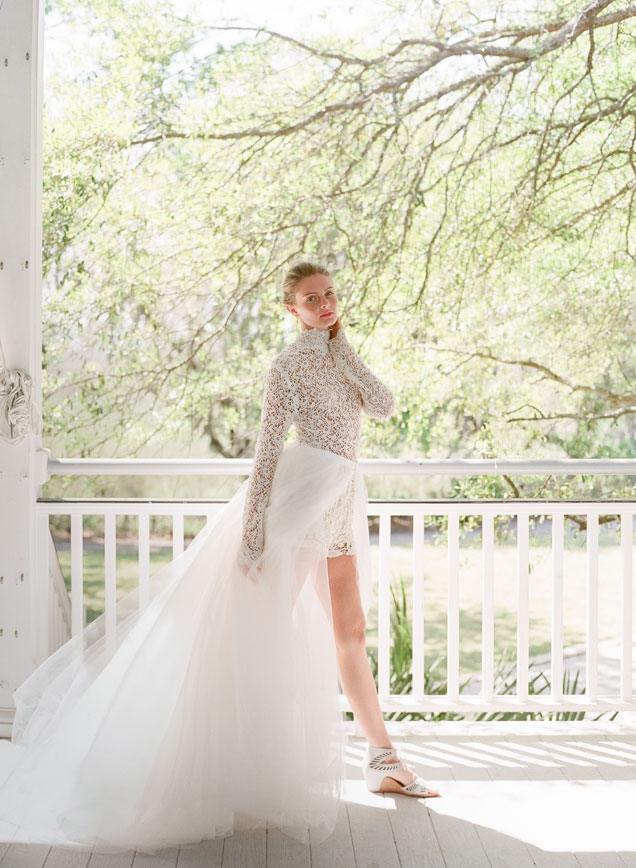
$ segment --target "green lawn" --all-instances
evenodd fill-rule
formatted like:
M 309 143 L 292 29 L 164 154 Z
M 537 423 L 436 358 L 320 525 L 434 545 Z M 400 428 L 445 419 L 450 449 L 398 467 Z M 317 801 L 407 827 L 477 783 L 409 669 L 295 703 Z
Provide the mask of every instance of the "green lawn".
M 83 572 L 85 619 L 87 624 L 103 613 L 105 604 L 104 581 L 104 558 L 103 551 L 84 550 Z M 117 557 L 117 600 L 136 588 L 138 571 L 138 557 L 136 553 L 126 552 L 118 552 Z M 171 560 L 172 556 L 170 549 L 151 552 L 150 558 L 151 566 L 151 574 L 164 564 Z M 70 550 L 58 551 L 58 558 L 70 595 Z
M 481 550 L 477 545 L 460 549 L 460 671 L 465 674 L 481 669 L 482 570 Z M 426 548 L 425 585 L 425 653 L 429 660 L 446 655 L 448 574 L 446 548 L 432 545 Z M 512 653 L 516 646 L 517 600 L 517 554 L 514 544 L 498 545 L 495 552 L 494 604 L 495 608 L 495 658 Z M 530 638 L 530 655 L 534 656 L 550 651 L 552 598 L 551 551 L 547 543 L 531 547 L 529 587 Z M 586 550 L 567 546 L 564 557 L 564 647 L 586 642 Z M 599 549 L 599 600 L 598 627 L 600 640 L 614 638 L 620 631 L 621 559 L 619 545 L 606 545 Z M 393 582 L 397 584 L 403 579 L 410 605 L 412 568 L 410 548 L 393 546 L 391 556 L 391 573 Z M 377 614 L 372 611 L 369 620 L 373 624 Z

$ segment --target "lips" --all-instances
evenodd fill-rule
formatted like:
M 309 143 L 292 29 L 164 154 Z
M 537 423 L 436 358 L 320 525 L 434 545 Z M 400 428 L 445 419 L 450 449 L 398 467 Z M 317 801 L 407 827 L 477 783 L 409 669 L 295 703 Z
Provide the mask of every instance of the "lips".
M 332 312 L 328 312 L 330 313 L 322 314 L 320 318 L 328 318 L 334 315 L 334 313 Z

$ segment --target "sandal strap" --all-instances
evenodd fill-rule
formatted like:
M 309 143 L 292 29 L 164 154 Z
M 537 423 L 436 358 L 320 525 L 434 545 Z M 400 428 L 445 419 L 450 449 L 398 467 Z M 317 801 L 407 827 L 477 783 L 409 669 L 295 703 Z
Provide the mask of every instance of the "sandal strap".
M 418 793 L 422 794 L 432 792 L 424 783 L 420 778 L 416 778 L 409 784 L 403 785 L 403 790 L 410 793 Z
M 403 783 L 396 774 L 403 771 L 414 775 L 413 771 L 401 758 L 395 748 L 377 748 L 368 744 L 363 763 L 363 772 L 367 788 L 372 792 L 400 792 L 406 795 L 417 796 L 439 795 L 436 791 L 431 789 L 417 776 L 407 783 Z M 393 782 L 391 785 L 387 779 Z
M 394 771 L 407 769 L 405 765 L 398 755 L 396 749 L 385 749 L 369 748 L 368 763 L 369 768 L 380 771 Z M 389 763 L 388 759 L 394 759 Z

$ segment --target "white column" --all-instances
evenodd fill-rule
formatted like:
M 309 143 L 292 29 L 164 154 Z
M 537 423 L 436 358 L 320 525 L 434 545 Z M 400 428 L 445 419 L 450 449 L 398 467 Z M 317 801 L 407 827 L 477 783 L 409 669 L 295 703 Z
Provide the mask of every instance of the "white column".
M 0 334 L 8 367 L 23 369 L 32 376 L 34 401 L 41 402 L 41 106 L 41 77 L 42 11 L 40 0 L 5 0 L 0 6 Z M 32 670 L 44 649 L 35 618 L 38 613 L 36 558 L 36 520 L 35 507 L 41 476 L 42 455 L 38 438 L 30 434 L 19 446 L 0 443 L 0 735 L 7 734 L 13 711 L 12 693 Z

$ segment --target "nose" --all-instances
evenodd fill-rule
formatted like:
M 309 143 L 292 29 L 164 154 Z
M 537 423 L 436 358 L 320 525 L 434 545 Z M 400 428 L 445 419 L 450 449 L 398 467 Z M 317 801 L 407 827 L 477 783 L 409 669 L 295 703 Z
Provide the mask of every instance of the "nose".
M 325 298 L 323 298 L 321 302 L 321 308 L 327 308 L 329 303 L 328 304 L 328 300 Z

